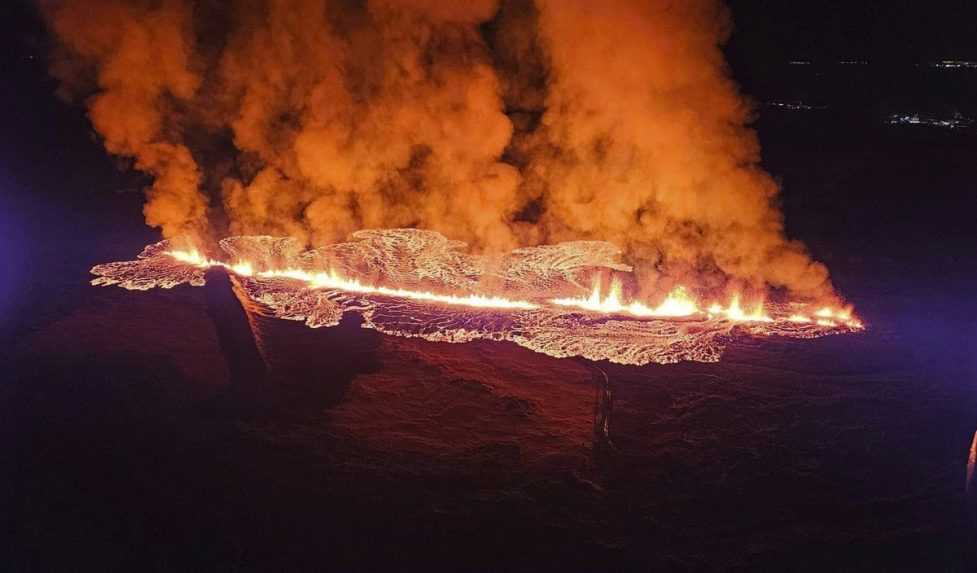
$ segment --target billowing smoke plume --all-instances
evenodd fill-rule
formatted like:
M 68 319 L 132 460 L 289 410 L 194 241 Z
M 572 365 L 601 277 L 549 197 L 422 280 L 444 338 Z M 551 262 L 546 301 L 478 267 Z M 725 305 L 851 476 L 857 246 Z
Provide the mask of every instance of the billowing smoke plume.
M 89 115 L 94 126 L 104 139 L 105 148 L 112 153 L 135 159 L 135 167 L 155 176 L 144 211 L 148 225 L 161 226 L 166 236 L 198 235 L 205 225 L 206 199 L 198 190 L 200 172 L 190 151 L 182 142 L 179 108 L 195 97 L 201 79 L 191 68 L 193 45 L 190 9 L 181 2 L 164 2 L 154 6 L 149 2 L 95 2 L 66 2 L 51 10 L 51 25 L 75 61 L 73 66 L 63 60 L 55 63 L 54 73 L 70 84 L 95 78 L 97 91 L 88 101 Z M 89 68 L 94 74 L 84 74 L 85 68 Z
M 638 260 L 657 263 L 669 279 L 689 272 L 788 286 L 807 295 L 823 295 L 829 288 L 825 266 L 812 262 L 800 244 L 785 240 L 781 214 L 773 201 L 779 189 L 759 165 L 759 147 L 754 133 L 745 126 L 750 112 L 728 75 L 720 45 L 730 30 L 727 14 L 718 3 L 707 0 L 645 2 L 626 0 L 602 1 L 539 0 L 538 32 L 549 64 L 550 81 L 542 123 L 530 144 L 528 177 L 537 187 L 544 207 L 542 222 L 551 240 L 583 236 L 604 239 L 622 245 Z M 642 282 L 647 285 L 655 274 L 647 273 Z
M 506 221 L 519 206 L 517 169 L 499 160 L 512 135 L 512 125 L 503 110 L 498 79 L 477 26 L 495 14 L 494 2 L 375 1 L 354 5 L 331 5 L 320 1 L 272 1 L 256 11 L 242 12 L 218 65 L 222 92 L 237 103 L 228 118 L 237 148 L 256 158 L 261 166 L 253 176 L 225 179 L 222 191 L 233 232 L 271 232 L 303 237 L 317 243 L 340 239 L 359 228 L 413 226 L 432 228 L 476 245 L 499 248 L 516 246 Z
M 508 0 L 500 6 L 494 0 L 240 0 L 226 3 L 184 0 L 67 0 L 43 4 L 64 56 L 55 60 L 54 71 L 75 92 L 95 73 L 88 110 L 109 152 L 134 158 L 136 167 L 156 177 L 146 205 L 146 220 L 169 236 L 206 232 L 291 235 L 316 245 L 337 240 L 360 228 L 413 226 L 433 229 L 485 251 L 580 238 L 607 240 L 624 247 L 646 290 L 659 292 L 678 279 L 710 289 L 774 286 L 812 299 L 832 296 L 826 269 L 785 237 L 775 183 L 759 167 L 759 145 L 747 125 L 751 112 L 728 75 L 720 46 L 731 29 L 726 11 L 715 0 Z

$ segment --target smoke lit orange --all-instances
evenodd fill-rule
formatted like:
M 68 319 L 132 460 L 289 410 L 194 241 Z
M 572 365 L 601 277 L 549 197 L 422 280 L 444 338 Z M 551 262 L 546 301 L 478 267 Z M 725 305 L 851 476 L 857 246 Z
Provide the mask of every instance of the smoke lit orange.
M 133 159 L 133 167 L 154 177 L 144 209 L 146 221 L 170 238 L 211 234 L 209 212 L 219 213 L 233 235 L 289 235 L 306 244 L 330 244 L 360 229 L 409 227 L 433 230 L 484 251 L 503 252 L 513 248 L 584 239 L 606 241 L 621 247 L 636 269 L 687 281 L 687 262 L 698 261 L 735 282 L 783 289 L 804 300 L 838 300 L 826 269 L 783 232 L 774 179 L 763 172 L 748 107 L 728 75 L 721 48 L 728 31 L 727 12 L 719 1 L 606 0 L 597 11 L 586 1 L 540 0 L 531 3 L 485 1 L 353 2 L 310 0 L 258 3 L 218 3 L 202 12 L 190 1 L 139 2 L 66 0 L 40 3 L 60 46 L 52 72 L 89 105 L 89 116 L 109 152 Z M 638 316 L 683 316 L 693 308 L 678 292 L 656 308 L 609 293 L 566 306 Z M 764 315 L 730 300 L 719 315 L 737 321 L 761 321 Z M 226 24 L 224 34 L 204 36 L 203 12 Z M 507 109 L 519 109 L 541 120 L 514 122 Z M 822 321 L 846 321 L 845 317 L 816 317 Z M 216 186 L 206 174 L 221 174 Z M 497 29 L 489 41 L 484 28 Z

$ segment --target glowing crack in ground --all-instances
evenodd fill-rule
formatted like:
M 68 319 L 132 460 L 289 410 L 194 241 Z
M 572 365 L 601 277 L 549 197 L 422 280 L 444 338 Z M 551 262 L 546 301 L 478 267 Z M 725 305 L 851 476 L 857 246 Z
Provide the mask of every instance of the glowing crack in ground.
M 167 240 L 149 246 L 134 260 L 93 266 L 93 285 L 114 285 L 133 290 L 205 285 L 205 272 L 212 266 L 226 267 L 247 297 L 266 315 L 303 322 L 313 328 L 337 325 L 347 311 L 362 315 L 364 327 L 391 335 L 457 343 L 484 339 L 510 342 L 553 357 L 578 357 L 636 365 L 685 361 L 716 362 L 735 334 L 805 338 L 858 331 L 864 327 L 847 310 L 809 309 L 803 305 L 770 303 L 744 311 L 736 296 L 726 305 L 713 304 L 703 309 L 682 289 L 677 289 L 655 308 L 621 298 L 619 283 L 613 283 L 605 294 L 593 277 L 632 271 L 619 261 L 620 250 L 607 242 L 581 241 L 518 249 L 506 255 L 491 257 L 467 254 L 462 243 L 449 240 L 436 232 L 410 229 L 358 231 L 349 241 L 305 251 L 295 239 L 272 237 L 229 237 L 219 242 L 230 263 L 203 258 L 199 254 L 176 251 Z

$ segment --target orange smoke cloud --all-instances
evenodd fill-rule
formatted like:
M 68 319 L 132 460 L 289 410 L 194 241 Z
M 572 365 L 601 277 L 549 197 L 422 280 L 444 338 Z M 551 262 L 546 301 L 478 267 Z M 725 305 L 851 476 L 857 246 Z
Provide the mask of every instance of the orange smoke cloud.
M 518 171 L 499 160 L 512 135 L 512 125 L 503 111 L 498 78 L 477 26 L 495 13 L 494 2 L 454 3 L 388 0 L 341 8 L 318 1 L 268 2 L 260 12 L 246 14 L 230 37 L 218 67 L 223 90 L 236 104 L 229 121 L 237 148 L 260 157 L 262 167 L 252 179 L 230 178 L 224 181 L 223 196 L 234 233 L 283 233 L 320 243 L 338 240 L 359 228 L 415 226 L 435 229 L 478 246 L 500 248 L 516 246 L 506 220 L 518 207 Z
M 66 57 L 55 60 L 54 71 L 70 87 L 95 72 L 88 111 L 109 152 L 135 158 L 135 167 L 156 177 L 146 203 L 146 220 L 169 236 L 202 233 L 211 219 L 236 234 L 290 235 L 313 244 L 334 242 L 361 228 L 414 227 L 433 229 L 485 251 L 575 238 L 607 240 L 623 246 L 646 289 L 664 292 L 678 279 L 712 289 L 774 286 L 814 299 L 833 296 L 826 269 L 809 258 L 801 244 L 787 240 L 776 204 L 777 186 L 759 167 L 759 145 L 748 125 L 751 111 L 729 77 L 720 47 L 731 29 L 725 9 L 715 0 L 653 1 L 518 0 L 457 2 L 433 0 L 237 0 L 226 7 L 188 0 L 66 0 L 43 5 Z
M 199 234 L 205 226 L 206 198 L 198 190 L 200 175 L 190 150 L 183 144 L 173 108 L 193 98 L 200 84 L 200 78 L 191 68 L 193 45 L 190 7 L 178 0 L 152 4 L 118 1 L 52 3 L 47 6 L 51 25 L 76 65 L 93 69 L 98 90 L 88 101 L 89 115 L 93 125 L 103 138 L 106 149 L 113 154 L 134 158 L 136 168 L 155 176 L 155 182 L 147 192 L 145 211 L 147 223 L 161 227 L 166 237 Z M 65 82 L 77 79 L 76 67 L 56 64 L 54 70 Z
M 582 237 L 606 239 L 622 246 L 643 264 L 645 283 L 686 273 L 709 274 L 749 283 L 788 287 L 801 295 L 824 296 L 832 292 L 825 266 L 811 261 L 800 244 L 785 239 L 782 217 L 774 202 L 779 188 L 759 166 L 759 146 L 754 133 L 746 127 L 751 112 L 729 77 L 720 47 L 731 27 L 724 7 L 710 0 L 643 2 L 617 0 L 596 4 L 581 0 L 539 0 L 539 35 L 550 69 L 550 81 L 542 124 L 529 143 L 530 173 L 544 207 L 541 223 L 552 241 Z

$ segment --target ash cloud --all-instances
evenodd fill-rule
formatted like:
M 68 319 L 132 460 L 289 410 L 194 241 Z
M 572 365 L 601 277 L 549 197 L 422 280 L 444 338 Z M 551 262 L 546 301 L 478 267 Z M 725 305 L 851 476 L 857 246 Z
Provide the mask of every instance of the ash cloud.
M 800 298 L 834 298 L 826 267 L 811 260 L 801 244 L 786 239 L 774 181 L 759 168 L 760 147 L 749 125 L 751 109 L 729 76 L 721 48 L 732 27 L 724 6 L 712 0 L 652 1 L 517 0 L 456 2 L 432 0 L 241 0 L 225 3 L 183 0 L 65 0 L 41 3 L 60 46 L 51 67 L 69 92 L 85 97 L 92 122 L 110 153 L 133 158 L 135 167 L 154 176 L 145 207 L 147 224 L 160 227 L 166 237 L 235 234 L 291 235 L 313 245 L 338 241 L 361 228 L 410 227 L 433 229 L 485 252 L 572 239 L 606 239 L 623 247 L 647 293 L 662 293 L 679 280 L 707 290 L 784 288 Z

